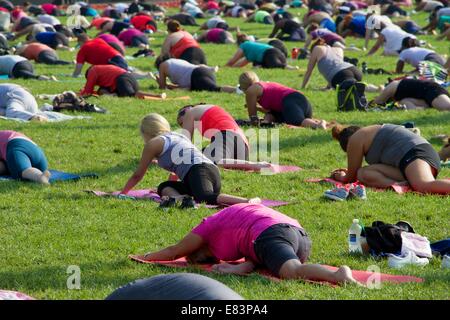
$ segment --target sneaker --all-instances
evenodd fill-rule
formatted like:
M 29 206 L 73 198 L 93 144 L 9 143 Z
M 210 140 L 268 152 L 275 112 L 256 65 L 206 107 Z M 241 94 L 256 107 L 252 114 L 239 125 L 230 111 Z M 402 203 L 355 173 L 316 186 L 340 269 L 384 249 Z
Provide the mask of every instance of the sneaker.
M 426 258 L 421 258 L 417 257 L 415 253 L 411 251 L 410 251 L 404 256 L 399 256 L 391 254 L 387 255 L 389 256 L 388 261 L 388 265 L 389 267 L 399 269 L 405 266 L 409 265 L 424 266 L 429 264 L 429 260 Z
M 446 254 L 448 255 L 443 256 L 442 263 L 442 268 L 447 269 L 449 269 L 450 267 L 450 255 Z
M 366 189 L 364 185 L 356 184 L 354 186 L 353 184 L 349 191 L 349 195 L 354 198 L 361 200 L 367 200 L 367 198 Z
M 341 186 L 342 187 L 337 187 L 331 190 L 329 190 L 325 191 L 324 196 L 325 197 L 332 200 L 339 201 L 343 201 L 347 199 L 349 195 L 349 191 L 348 188 Z
M 159 207 L 161 209 L 166 209 L 171 208 L 176 206 L 176 199 L 172 197 L 162 197 L 161 200 Z
M 182 200 L 182 202 L 180 206 L 181 209 L 197 209 L 196 203 L 195 202 L 192 197 L 188 196 L 185 196 Z

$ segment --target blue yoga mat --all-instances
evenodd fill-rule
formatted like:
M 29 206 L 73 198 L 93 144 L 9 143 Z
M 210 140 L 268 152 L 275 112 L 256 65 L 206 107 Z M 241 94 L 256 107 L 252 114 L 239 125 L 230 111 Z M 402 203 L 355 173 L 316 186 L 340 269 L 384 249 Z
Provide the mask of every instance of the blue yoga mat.
M 99 177 L 95 174 L 81 174 L 81 175 L 63 172 L 55 170 L 49 170 L 51 174 L 51 178 L 50 178 L 49 182 L 52 183 L 60 181 L 76 181 L 82 178 L 89 178 L 87 177 L 93 178 L 97 178 Z M 12 177 L 8 176 L 0 176 L 0 181 L 10 180 L 14 180 Z

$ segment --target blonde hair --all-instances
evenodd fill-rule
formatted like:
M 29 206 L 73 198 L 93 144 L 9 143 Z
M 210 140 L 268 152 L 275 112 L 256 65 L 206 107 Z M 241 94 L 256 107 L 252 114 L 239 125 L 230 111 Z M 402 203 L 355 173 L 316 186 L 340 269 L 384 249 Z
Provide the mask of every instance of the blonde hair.
M 248 89 L 252 84 L 260 81 L 259 78 L 255 72 L 251 71 L 246 71 L 240 75 L 239 80 L 240 89 L 244 91 Z
M 159 114 L 155 113 L 151 113 L 146 116 L 142 119 L 140 129 L 142 134 L 144 134 L 151 139 L 156 137 L 167 132 L 170 132 L 171 128 L 169 122 L 164 117 Z

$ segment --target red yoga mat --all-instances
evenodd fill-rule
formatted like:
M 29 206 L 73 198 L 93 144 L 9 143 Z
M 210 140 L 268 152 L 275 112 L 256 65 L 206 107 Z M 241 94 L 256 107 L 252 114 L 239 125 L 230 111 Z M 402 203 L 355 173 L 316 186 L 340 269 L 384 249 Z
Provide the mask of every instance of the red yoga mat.
M 359 270 L 352 270 L 352 274 L 355 280 L 365 285 L 370 278 L 378 278 L 382 282 L 398 283 L 413 282 L 422 283 L 424 279 L 412 276 L 386 274 L 380 273 L 378 274 L 371 272 Z M 129 255 L 130 259 L 137 262 L 147 264 L 160 265 L 168 267 L 181 268 L 186 268 L 190 266 L 184 257 L 173 261 L 146 261 L 142 255 Z M 281 279 L 274 276 L 267 270 L 262 269 L 257 271 L 261 276 L 274 281 L 280 281 Z M 212 264 L 197 264 L 196 267 L 208 272 L 212 272 Z M 307 280 L 307 282 L 336 285 L 333 283 Z M 323 266 L 331 270 L 336 270 L 339 268 L 331 266 L 325 265 Z M 245 261 L 243 260 L 244 259 L 228 263 L 241 263 Z

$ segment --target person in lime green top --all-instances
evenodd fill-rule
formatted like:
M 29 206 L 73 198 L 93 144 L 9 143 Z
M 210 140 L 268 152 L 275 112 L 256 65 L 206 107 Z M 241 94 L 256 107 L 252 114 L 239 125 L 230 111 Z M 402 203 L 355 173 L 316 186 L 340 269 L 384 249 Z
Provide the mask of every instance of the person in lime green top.
M 259 10 L 254 13 L 255 14 L 250 15 L 246 21 L 247 22 L 255 22 L 265 24 L 274 24 L 274 21 L 270 13 L 266 11 L 262 10 Z
M 237 34 L 237 43 L 239 47 L 233 57 L 227 62 L 226 66 L 233 67 L 242 67 L 246 65 L 250 62 L 255 66 L 260 66 L 264 68 L 276 68 L 297 69 L 297 68 L 287 65 L 286 56 L 279 49 L 268 44 L 249 41 L 248 35 L 242 34 Z

